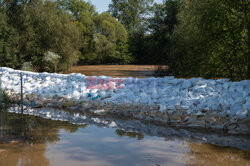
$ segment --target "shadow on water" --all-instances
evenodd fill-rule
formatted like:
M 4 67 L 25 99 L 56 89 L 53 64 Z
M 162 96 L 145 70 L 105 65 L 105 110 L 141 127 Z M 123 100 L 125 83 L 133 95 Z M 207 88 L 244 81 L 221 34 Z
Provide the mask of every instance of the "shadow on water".
M 41 117 L 11 113 L 4 111 L 0 113 L 0 165 L 6 165 L 10 166 L 21 165 L 102 165 L 181 165 L 250 165 L 250 150 L 241 150 L 234 148 L 217 146 L 197 140 L 198 136 L 209 139 L 206 135 L 186 130 L 179 131 L 150 124 L 144 124 L 140 122 L 109 118 L 86 117 L 84 121 L 80 123 L 79 119 L 75 118 L 74 114 L 69 114 L 73 116 L 64 121 L 46 119 Z M 249 143 L 249 135 L 245 138 L 237 137 L 231 137 L 239 140 L 244 144 L 244 140 Z M 219 134 L 209 133 L 212 138 L 219 137 Z M 109 125 L 115 123 L 116 127 L 113 128 Z M 218 138 L 214 141 L 222 141 Z M 227 138 L 222 135 L 222 139 Z

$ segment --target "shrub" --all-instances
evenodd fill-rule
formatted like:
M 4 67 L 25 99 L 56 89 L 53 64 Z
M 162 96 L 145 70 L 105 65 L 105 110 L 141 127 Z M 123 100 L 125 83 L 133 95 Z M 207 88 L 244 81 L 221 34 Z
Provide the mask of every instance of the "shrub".
M 35 70 L 32 64 L 32 62 L 24 62 L 21 69 L 22 70 L 26 71 L 30 71 L 35 72 Z
M 10 98 L 6 92 L 4 91 L 2 91 L 2 105 L 0 105 L 0 107 L 6 108 L 6 107 L 10 106 L 10 104 L 14 103 Z
M 45 66 L 46 71 L 55 72 L 57 72 L 57 68 L 59 61 L 61 57 L 57 54 L 53 52 L 51 52 L 49 51 L 45 53 L 43 59 Z

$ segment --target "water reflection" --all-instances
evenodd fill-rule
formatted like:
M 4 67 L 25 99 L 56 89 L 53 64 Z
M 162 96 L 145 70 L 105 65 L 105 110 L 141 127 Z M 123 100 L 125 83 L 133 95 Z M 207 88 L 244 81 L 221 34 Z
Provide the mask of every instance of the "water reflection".
M 6 112 L 2 112 L 1 115 L 1 126 L 0 135 L 1 135 L 0 139 L 4 139 L 6 141 L 11 141 L 7 139 L 6 138 L 19 140 L 29 144 L 38 143 L 44 143 L 48 142 L 50 143 L 54 143 L 61 140 L 60 139 L 58 133 L 59 129 L 64 129 L 69 132 L 76 132 L 79 127 L 82 128 L 86 127 L 88 125 L 74 125 L 68 122 L 58 121 L 49 120 L 33 116 L 22 115 L 18 114 L 11 114 Z
M 132 132 L 127 132 L 123 130 L 119 129 L 118 130 L 117 128 L 116 133 L 119 137 L 123 137 L 128 136 L 130 138 L 137 138 L 137 140 L 142 140 L 144 137 L 144 135 L 140 133 Z
M 23 166 L 36 165 L 56 165 L 60 166 L 75 165 L 99 165 L 103 166 L 118 165 L 122 166 L 133 165 L 187 165 L 250 165 L 250 151 L 245 151 L 232 148 L 224 148 L 208 144 L 196 142 L 182 138 L 167 136 L 162 137 L 150 136 L 129 130 L 113 128 L 104 128 L 104 126 L 88 125 L 75 125 L 68 122 L 56 121 L 41 118 L 33 116 L 15 114 L 3 112 L 0 115 L 0 165 L 12 166 L 19 165 Z
M 49 161 L 45 155 L 47 146 L 47 144 L 54 144 L 60 140 L 59 131 L 63 129 L 68 132 L 75 132 L 79 128 L 83 128 L 87 125 L 78 126 L 66 122 L 47 120 L 38 117 L 30 116 L 24 116 L 16 114 L 12 114 L 5 112 L 0 111 L 0 165 L 6 165 L 10 166 L 21 165 L 49 165 Z
M 250 165 L 250 151 L 241 151 L 236 149 L 230 148 L 224 148 L 216 146 L 210 144 L 206 144 L 194 143 L 190 142 L 188 145 L 189 151 L 185 156 L 186 162 L 186 164 L 191 165 L 230 165 L 241 166 Z
M 12 166 L 21 165 L 21 166 L 25 165 L 30 166 L 34 165 L 49 166 L 49 161 L 45 155 L 47 145 L 45 144 L 24 145 L 20 144 L 22 143 L 17 143 L 11 142 L 11 143 L 0 145 L 0 149 L 6 149 L 1 151 L 0 154 L 0 165 L 5 166 Z

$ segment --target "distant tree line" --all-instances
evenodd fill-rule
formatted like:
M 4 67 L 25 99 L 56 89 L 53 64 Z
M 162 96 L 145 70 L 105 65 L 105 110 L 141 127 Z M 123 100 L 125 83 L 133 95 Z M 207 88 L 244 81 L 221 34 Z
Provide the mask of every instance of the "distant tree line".
M 68 70 L 72 65 L 95 64 L 157 64 L 169 66 L 168 74 L 180 77 L 194 77 L 216 78 L 225 77 L 233 80 L 250 79 L 249 35 L 249 23 L 250 9 L 248 0 L 176 0 L 164 0 L 159 5 L 152 0 L 112 0 L 108 12 L 98 14 L 94 5 L 83 0 L 59 0 L 55 1 L 41 0 L 0 0 L 0 65 L 15 68 L 31 69 L 37 71 L 59 72 Z

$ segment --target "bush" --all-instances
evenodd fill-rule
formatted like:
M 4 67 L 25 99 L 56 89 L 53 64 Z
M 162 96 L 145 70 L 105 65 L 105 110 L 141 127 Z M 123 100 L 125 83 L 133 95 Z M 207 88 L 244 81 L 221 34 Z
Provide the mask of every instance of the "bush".
M 35 72 L 35 70 L 32 64 L 32 62 L 24 62 L 21 69 L 22 70 L 26 71 L 30 71 Z
M 9 106 L 13 103 L 14 103 L 10 98 L 6 92 L 4 91 L 2 91 L 2 105 L 0 105 L 0 107 L 1 107 L 5 108 Z
M 61 57 L 57 54 L 53 52 L 48 51 L 48 52 L 45 53 L 43 59 L 45 66 L 45 71 L 53 72 L 57 72 L 57 68 L 59 61 Z

